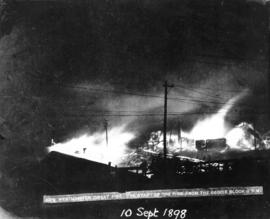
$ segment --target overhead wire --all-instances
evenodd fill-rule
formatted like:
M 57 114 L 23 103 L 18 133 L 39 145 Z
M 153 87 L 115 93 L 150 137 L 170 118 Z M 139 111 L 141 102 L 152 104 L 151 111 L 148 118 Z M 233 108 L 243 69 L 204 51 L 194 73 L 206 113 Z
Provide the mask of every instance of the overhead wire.
M 217 89 L 205 87 L 201 88 L 203 87 L 198 87 L 200 88 L 196 88 L 196 90 L 204 90 L 202 91 L 206 90 L 213 91 L 217 91 L 217 90 L 222 92 L 223 93 L 239 93 L 243 91 L 243 90 L 247 88 L 239 89 L 227 89 L 219 88 Z M 180 84 L 173 84 L 176 86 L 180 86 L 180 87 L 182 86 L 183 87 L 188 85 Z
M 164 99 L 164 97 L 162 96 L 150 94 L 136 93 L 128 91 L 111 90 L 96 88 L 85 87 L 70 85 L 65 85 L 58 83 L 56 84 L 63 87 L 64 87 L 76 89 L 82 89 L 88 91 L 98 92 L 105 93 L 115 93 L 124 95 L 128 95 L 144 97 L 151 98 L 159 98 Z M 231 104 L 226 102 L 218 101 L 205 100 L 190 98 L 185 98 L 171 97 L 166 98 L 169 100 L 184 102 L 193 103 L 207 103 L 219 105 L 223 105 L 226 104 L 230 105 L 234 105 L 236 104 Z M 253 106 L 241 104 L 243 105 L 242 106 L 252 107 Z
M 195 89 L 186 87 L 178 85 L 174 85 L 174 87 L 190 91 L 194 93 L 200 94 L 210 98 L 214 98 L 212 99 L 216 100 L 218 100 L 216 99 L 220 97 L 210 95 L 207 93 L 200 91 L 199 91 Z
M 81 117 L 98 116 L 102 116 L 107 117 L 105 116 L 126 117 L 137 117 L 158 116 L 163 116 L 163 114 L 161 113 L 155 113 L 137 114 L 105 114 L 95 113 L 97 114 L 90 113 L 92 114 L 81 115 L 83 114 L 78 115 L 72 114 L 66 114 L 62 116 L 64 116 L 70 117 L 68 116 L 75 117 Z M 211 114 L 209 115 L 224 114 L 220 112 L 191 112 L 189 113 L 169 113 L 166 115 L 171 116 L 181 116 L 198 115 L 206 115 Z M 252 112 L 248 113 L 243 113 L 240 115 L 246 115 L 253 114 L 257 115 L 268 114 L 268 112 Z M 229 114 L 233 114 L 237 112 L 232 112 Z M 226 114 L 225 116 L 227 116 Z

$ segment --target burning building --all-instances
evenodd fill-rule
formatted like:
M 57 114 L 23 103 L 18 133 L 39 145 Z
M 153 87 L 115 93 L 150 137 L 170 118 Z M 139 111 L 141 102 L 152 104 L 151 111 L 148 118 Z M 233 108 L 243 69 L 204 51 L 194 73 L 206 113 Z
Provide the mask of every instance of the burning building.
M 168 154 L 171 156 L 186 156 L 193 158 L 205 159 L 209 160 L 213 154 L 221 154 L 231 150 L 242 151 L 246 151 L 265 148 L 262 138 L 258 132 L 250 124 L 243 122 L 233 127 L 226 121 L 226 117 L 237 103 L 241 99 L 247 95 L 248 91 L 244 90 L 238 95 L 232 98 L 220 109 L 214 114 L 198 120 L 189 132 L 181 130 L 181 136 L 172 132 L 167 133 L 168 138 L 167 145 Z M 114 165 L 139 165 L 146 160 L 151 163 L 149 154 L 161 154 L 163 151 L 163 131 L 152 131 L 147 141 L 133 149 L 129 147 L 129 142 L 137 137 L 134 132 L 126 130 L 126 124 L 119 127 L 114 127 L 110 129 L 108 135 L 110 136 L 109 145 L 106 141 L 107 135 L 103 132 L 97 132 L 91 135 L 87 134 L 81 136 L 62 143 L 55 144 L 48 148 L 48 151 L 55 151 L 89 160 L 106 164 L 110 162 Z
M 170 131 L 167 133 L 167 158 L 164 162 L 163 149 L 164 145 L 163 138 L 164 133 L 159 130 L 152 130 L 148 138 L 145 142 L 138 144 L 135 148 L 130 146 L 130 142 L 137 138 L 140 135 L 132 131 L 128 131 L 127 125 L 109 128 L 108 133 L 102 131 L 91 134 L 87 134 L 77 137 L 65 142 L 52 145 L 48 148 L 49 154 L 57 152 L 61 154 L 65 154 L 75 158 L 75 164 L 77 159 L 83 159 L 85 163 L 90 162 L 100 163 L 103 165 L 116 166 L 126 173 L 133 172 L 131 178 L 136 177 L 137 173 L 149 184 L 142 185 L 140 182 L 137 186 L 162 188 L 164 182 L 163 179 L 169 177 L 173 180 L 166 186 L 180 186 L 179 181 L 184 186 L 189 186 L 192 181 L 196 178 L 202 184 L 209 185 L 213 176 L 225 183 L 233 183 L 229 180 L 233 177 L 239 179 L 239 183 L 243 179 L 247 180 L 247 177 L 237 178 L 239 174 L 249 176 L 246 171 L 241 172 L 244 166 L 248 165 L 260 172 L 261 166 L 268 165 L 267 160 L 259 151 L 263 149 L 264 156 L 269 155 L 262 137 L 254 128 L 250 123 L 242 122 L 234 127 L 226 121 L 226 117 L 241 98 L 247 95 L 247 90 L 245 90 L 238 95 L 232 98 L 221 108 L 215 113 L 198 120 L 192 128 L 188 131 L 184 130 L 177 131 Z M 250 183 L 257 181 L 250 175 Z

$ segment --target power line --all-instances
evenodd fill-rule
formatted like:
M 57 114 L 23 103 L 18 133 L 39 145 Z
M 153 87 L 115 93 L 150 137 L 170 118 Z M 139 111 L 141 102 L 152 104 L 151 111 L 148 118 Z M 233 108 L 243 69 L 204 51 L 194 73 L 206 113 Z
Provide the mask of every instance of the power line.
M 93 88 L 77 86 L 65 84 L 57 82 L 52 82 L 52 83 L 61 87 L 72 88 L 82 89 L 84 90 L 97 92 L 108 93 L 115 93 L 124 95 L 128 95 L 144 97 L 151 98 L 159 98 L 163 99 L 163 96 L 155 95 L 151 94 L 135 93 L 132 91 L 126 91 L 110 90 L 97 88 Z M 197 103 L 209 103 L 211 104 L 222 105 L 226 104 L 230 105 L 234 105 L 235 104 L 230 104 L 226 102 L 222 102 L 218 101 L 219 102 L 214 101 L 194 99 L 190 98 L 186 99 L 187 98 L 168 97 L 168 100 L 178 101 L 183 102 L 187 102 L 192 104 Z M 232 91 L 227 90 L 223 90 L 223 91 L 230 92 L 242 92 L 234 90 L 236 91 L 230 90 Z M 253 106 L 242 104 L 242 106 L 252 107 Z M 184 86 L 182 85 L 176 84 L 176 86 Z M 214 89 L 210 89 L 209 87 L 210 90 L 215 91 Z M 207 89 L 208 89 L 208 88 L 204 88 Z M 89 105 L 88 103 L 87 106 Z
M 225 92 L 230 93 L 239 93 L 243 91 L 245 89 L 240 90 L 239 88 L 239 90 L 235 89 L 231 90 L 232 89 L 223 89 L 221 88 L 217 89 L 209 88 L 205 87 L 203 88 L 199 87 L 201 88 L 196 88 L 196 90 L 204 90 L 217 91 L 217 90 L 227 93 Z M 188 85 L 180 84 L 176 84 L 176 86 L 186 86 Z M 221 83 L 220 85 L 222 85 Z
M 238 93 L 242 91 L 243 91 L 244 88 L 240 90 L 236 89 L 230 90 L 232 89 L 223 89 L 220 87 L 219 86 L 218 91 L 221 91 L 227 93 Z M 145 83 L 136 82 L 136 83 L 131 82 L 127 82 L 127 85 L 137 85 L 135 86 L 141 85 L 145 87 L 146 86 L 148 85 Z M 204 90 L 217 91 L 217 89 L 209 88 L 204 88 L 201 87 L 197 88 L 192 88 L 195 90 Z M 188 86 L 193 87 L 192 85 L 188 84 L 175 84 L 175 83 L 173 84 L 177 87 L 180 86 L 180 87 L 184 86 L 184 87 Z M 107 83 L 110 84 L 114 85 L 114 84 L 118 85 L 122 85 L 124 83 L 122 82 L 111 82 Z M 223 84 L 219 84 L 222 85 L 223 87 Z
M 225 92 L 232 93 L 238 93 L 242 91 L 244 90 L 242 89 L 243 90 L 238 89 L 240 90 L 233 90 L 223 89 L 219 87 L 218 90 L 227 93 Z M 145 87 L 146 86 L 148 85 L 145 83 L 141 83 L 139 82 L 135 83 L 131 82 L 127 82 L 127 85 L 137 85 L 135 86 L 141 85 Z M 210 91 L 215 90 L 215 91 L 218 89 L 204 88 L 198 87 L 200 88 L 194 88 L 194 90 L 212 90 Z M 189 85 L 185 84 L 177 84 L 173 83 L 177 86 L 176 87 L 180 86 L 180 87 L 184 86 L 184 87 L 188 86 L 192 87 L 194 86 L 187 84 Z M 116 85 L 114 84 L 118 85 L 122 85 L 124 83 L 122 82 L 109 82 L 109 84 Z
M 163 99 L 163 96 L 156 95 L 150 94 L 136 93 L 128 91 L 106 90 L 108 89 L 93 88 L 77 86 L 64 84 L 57 82 L 52 83 L 61 87 L 80 89 L 88 91 L 98 92 L 105 93 L 115 93 L 125 95 L 130 95 L 143 97 L 152 98 L 158 98 Z M 187 102 L 192 104 L 197 103 L 207 103 L 219 105 L 224 105 L 226 104 L 233 105 L 235 104 L 230 104 L 226 102 L 216 101 L 198 99 L 190 98 L 182 98 L 172 97 L 168 97 L 168 100 L 170 100 L 182 102 Z M 41 98 L 47 98 L 45 97 L 39 97 L 35 96 L 34 99 Z M 252 107 L 253 106 L 242 104 L 242 106 Z M 179 84 L 175 86 L 182 86 L 184 85 L 179 85 Z M 31 98 L 31 96 L 28 97 L 26 96 L 23 97 Z M 235 91 L 231 91 L 229 92 L 233 92 Z M 88 106 L 89 104 L 85 105 Z M 213 90 L 215 89 L 210 89 Z
M 149 113 L 147 114 L 97 114 L 77 115 L 71 114 L 65 115 L 61 115 L 68 117 L 68 116 L 73 117 L 87 117 L 94 116 L 92 117 L 99 116 L 104 117 L 108 116 L 117 117 L 144 117 L 151 116 L 149 117 L 160 116 L 164 116 L 164 114 L 160 113 Z M 167 113 L 168 116 L 181 116 L 198 115 L 207 115 L 224 114 L 220 112 L 195 112 L 193 113 Z M 248 113 L 243 113 L 240 115 L 261 115 L 269 113 L 267 112 L 252 112 Z M 225 116 L 230 116 L 230 114 L 236 114 L 233 112 L 230 113 Z
M 208 94 L 204 92 L 198 91 L 194 89 L 185 87 L 184 86 L 176 85 L 174 86 L 177 88 L 179 88 L 191 91 L 195 93 L 201 94 L 206 96 L 207 97 L 213 98 L 215 99 L 219 98 L 217 96 L 213 96 Z
M 146 114 L 161 114 L 159 113 L 153 112 L 149 112 L 152 110 L 92 110 L 84 109 L 86 110 L 81 110 L 77 112 L 79 113 L 84 112 L 88 112 L 100 114 L 117 113 L 131 113 Z M 209 113 L 214 114 L 219 113 L 221 114 L 228 111 L 226 110 L 221 109 L 217 110 L 213 110 L 209 109 L 211 110 L 198 111 L 194 112 L 181 112 L 177 111 L 173 112 L 169 112 L 169 114 L 182 114 L 184 115 L 192 113 L 192 114 L 196 113 L 201 114 Z M 255 113 L 255 111 L 240 109 L 229 110 L 230 114 L 231 112 L 236 113 Z M 60 112 L 64 112 L 66 111 L 62 111 Z
M 104 93 L 116 93 L 124 95 L 130 95 L 143 97 L 152 98 L 162 98 L 163 100 L 163 97 L 158 95 L 145 94 L 139 93 L 135 93 L 128 91 L 122 92 L 124 91 L 110 90 L 103 89 L 97 88 L 89 88 L 77 86 L 65 85 L 57 83 L 57 85 L 64 87 L 74 88 L 87 90 L 88 91 L 92 91 Z M 225 104 L 232 105 L 236 105 L 234 104 L 230 104 L 226 102 L 220 102 L 203 100 L 193 99 L 189 98 L 189 99 L 173 97 L 168 97 L 168 100 L 178 101 L 182 102 L 195 103 L 207 103 L 219 105 L 223 105 Z M 252 107 L 253 106 L 243 104 L 242 106 Z

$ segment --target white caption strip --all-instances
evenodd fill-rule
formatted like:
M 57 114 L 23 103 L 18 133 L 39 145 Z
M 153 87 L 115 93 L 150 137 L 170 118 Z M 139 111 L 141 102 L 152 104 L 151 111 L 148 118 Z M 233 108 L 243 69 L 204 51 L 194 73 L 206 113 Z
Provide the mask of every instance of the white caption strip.
M 43 204 L 65 203 L 86 202 L 95 201 L 116 200 L 139 199 L 145 199 L 168 198 L 193 197 L 221 196 L 236 196 L 259 195 L 263 195 L 263 186 L 254 186 L 250 187 L 228 187 L 208 188 L 180 189 L 151 190 L 131 191 L 126 192 L 122 193 L 116 192 L 89 193 L 76 194 L 56 195 L 43 195 Z

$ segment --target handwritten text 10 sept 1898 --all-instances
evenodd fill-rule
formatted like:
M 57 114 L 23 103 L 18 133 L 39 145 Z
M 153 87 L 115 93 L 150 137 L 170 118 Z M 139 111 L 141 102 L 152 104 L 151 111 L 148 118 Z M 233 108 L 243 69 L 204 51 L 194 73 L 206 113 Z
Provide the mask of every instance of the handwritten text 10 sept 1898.
M 167 208 L 160 210 L 156 208 L 152 209 L 146 209 L 143 207 L 139 207 L 134 211 L 131 209 L 123 209 L 120 214 L 120 217 L 127 218 L 134 218 L 134 216 L 139 218 L 140 217 L 149 219 L 154 218 L 167 218 L 178 219 L 182 219 L 186 218 L 187 214 L 187 209 L 177 209 Z

